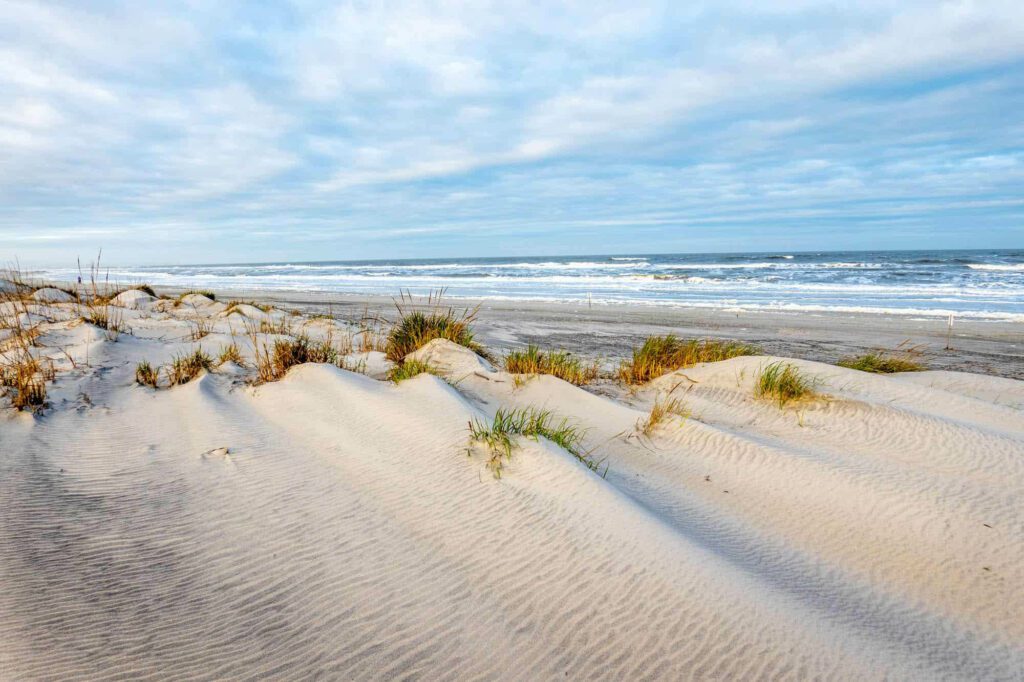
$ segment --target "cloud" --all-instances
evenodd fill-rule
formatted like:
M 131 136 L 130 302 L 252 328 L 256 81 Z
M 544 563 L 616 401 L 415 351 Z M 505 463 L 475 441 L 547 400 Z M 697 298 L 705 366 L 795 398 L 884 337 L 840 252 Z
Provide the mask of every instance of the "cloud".
M 104 6 L 0 1 L 0 252 L 47 260 L 70 257 L 86 244 L 104 245 L 113 259 L 235 260 L 342 257 L 483 251 L 521 246 L 515 235 L 543 235 L 552 249 L 601 250 L 643 239 L 642 249 L 677 249 L 699 244 L 733 245 L 759 231 L 794 229 L 824 245 L 838 231 L 884 245 L 887 219 L 952 234 L 966 245 L 977 244 L 979 229 L 1001 244 L 1024 238 L 1022 137 L 1024 133 L 1024 13 L 1012 2 L 874 2 L 829 6 L 809 2 L 623 3 L 434 2 L 253 5 L 246 3 L 115 4 Z M 168 244 L 156 254 L 138 244 Z

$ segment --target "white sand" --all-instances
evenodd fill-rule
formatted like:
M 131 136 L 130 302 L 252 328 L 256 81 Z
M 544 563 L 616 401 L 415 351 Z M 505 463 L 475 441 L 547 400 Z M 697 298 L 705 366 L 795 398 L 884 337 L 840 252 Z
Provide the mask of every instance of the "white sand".
M 1024 651 L 1024 382 L 948 372 L 877 376 L 806 361 L 795 363 L 818 380 L 827 399 L 787 410 L 753 398 L 753 376 L 772 358 L 743 358 L 682 370 L 613 400 L 544 375 L 518 383 L 459 346 L 437 341 L 415 354 L 441 369 L 451 383 L 425 374 L 397 385 L 380 380 L 389 365 L 380 353 L 352 354 L 366 375 L 323 364 L 296 366 L 279 382 L 250 387 L 251 371 L 228 363 L 184 386 L 154 390 L 133 383 L 136 362 L 163 363 L 200 345 L 214 355 L 233 338 L 251 356 L 243 320 L 282 325 L 342 342 L 351 331 L 337 323 L 225 306 L 196 295 L 179 306 L 128 295 L 120 312 L 134 334 L 117 336 L 74 320 L 70 305 L 30 306 L 54 319 L 39 340 L 60 371 L 49 389 L 50 407 L 38 416 L 0 409 L 0 679 L 152 678 L 165 679 L 443 678 L 786 679 L 1021 679 Z M 545 407 L 587 428 L 586 445 L 609 469 L 604 479 L 549 442 L 523 440 L 497 481 L 479 454 L 467 457 L 467 422 L 513 406 Z M 685 401 L 693 416 L 671 419 L 646 437 L 635 428 L 658 396 L 669 392 Z M 190 335 L 211 321 L 213 332 L 195 343 Z

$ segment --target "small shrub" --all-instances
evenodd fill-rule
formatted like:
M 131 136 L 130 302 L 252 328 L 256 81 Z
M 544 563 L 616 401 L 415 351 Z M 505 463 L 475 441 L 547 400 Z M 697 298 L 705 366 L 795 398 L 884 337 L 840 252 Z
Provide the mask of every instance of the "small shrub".
M 135 289 L 143 292 L 155 298 L 157 295 L 153 288 L 147 284 L 136 285 L 130 288 Z
M 598 465 L 582 447 L 583 431 L 571 424 L 565 419 L 557 422 L 550 411 L 531 408 L 523 408 L 508 410 L 501 408 L 490 423 L 477 419 L 472 420 L 469 424 L 470 442 L 485 444 L 491 454 L 488 464 L 496 478 L 500 478 L 504 462 L 510 459 L 515 446 L 514 438 L 520 435 L 536 440 L 542 437 L 563 448 L 591 470 L 598 471 Z
M 684 340 L 670 334 L 666 336 L 649 336 L 640 347 L 633 350 L 631 358 L 620 365 L 619 378 L 626 383 L 635 385 L 645 383 L 670 372 L 705 362 L 714 362 L 729 359 L 734 357 L 758 354 L 759 348 L 742 342 L 711 339 L 697 340 Z
M 770 364 L 762 369 L 755 380 L 755 397 L 772 400 L 777 403 L 780 408 L 792 402 L 810 399 L 816 396 L 815 387 L 816 381 L 803 375 L 795 365 L 781 361 Z
M 228 362 L 232 362 L 241 367 L 245 367 L 245 363 L 238 345 L 235 342 L 222 347 L 218 357 L 218 364 L 222 364 Z
M 135 374 L 136 382 L 142 385 L 157 388 L 158 376 L 158 370 L 154 370 L 147 361 L 142 361 L 137 364 Z
M 646 419 L 640 420 L 637 424 L 637 428 L 643 435 L 648 436 L 667 418 L 671 416 L 676 416 L 685 419 L 689 418 L 690 413 L 681 399 L 666 396 L 663 398 L 657 398 L 653 406 L 650 413 Z
M 197 376 L 203 370 L 210 371 L 213 366 L 212 358 L 200 348 L 191 353 L 174 357 L 167 373 L 169 386 L 174 386 L 187 383 Z
M 440 303 L 444 290 L 432 293 L 428 301 L 428 311 L 408 310 L 403 306 L 412 302 L 411 297 L 403 296 L 402 303 L 396 302 L 400 318 L 389 333 L 385 347 L 386 357 L 394 362 L 401 362 L 405 356 L 421 347 L 430 341 L 439 338 L 454 342 L 486 357 L 486 350 L 474 340 L 472 326 L 479 308 L 467 309 L 458 313 L 452 307 L 443 307 Z
M 437 374 L 436 370 L 427 363 L 415 360 L 407 360 L 401 364 L 396 365 L 391 368 L 388 373 L 388 379 L 397 384 L 403 381 L 424 373 Z
M 525 351 L 512 351 L 506 357 L 504 362 L 506 371 L 515 374 L 547 374 L 555 376 L 576 385 L 583 385 L 589 383 L 598 377 L 597 363 L 586 365 L 579 359 L 564 351 L 556 352 L 543 352 L 536 346 L 531 344 Z

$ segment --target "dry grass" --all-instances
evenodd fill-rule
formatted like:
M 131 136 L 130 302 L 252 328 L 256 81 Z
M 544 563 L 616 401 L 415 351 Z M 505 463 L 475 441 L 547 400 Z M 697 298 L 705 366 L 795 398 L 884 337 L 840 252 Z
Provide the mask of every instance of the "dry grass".
M 233 342 L 222 347 L 218 356 L 218 364 L 223 364 L 227 362 L 231 362 L 243 368 L 246 365 L 238 344 Z
M 259 339 L 260 328 L 253 324 L 247 324 L 247 333 L 252 343 L 254 355 L 253 360 L 256 370 L 258 384 L 281 379 L 292 366 L 307 363 L 328 363 L 345 368 L 344 359 L 335 346 L 331 335 L 322 341 L 314 341 L 302 334 L 292 338 L 274 340 L 273 345 L 269 346 Z
M 840 360 L 837 364 L 842 367 L 873 373 L 892 374 L 890 373 L 923 371 L 927 368 L 919 361 L 923 353 L 920 347 L 912 346 L 905 342 L 893 351 L 879 350 L 854 357 L 847 357 Z
M 496 478 L 500 478 L 504 463 L 511 459 L 512 453 L 516 446 L 514 438 L 521 436 L 528 437 L 536 440 L 542 437 L 564 449 L 593 471 L 598 471 L 599 466 L 582 447 L 583 430 L 564 419 L 557 421 L 551 411 L 532 408 L 523 408 L 508 410 L 501 408 L 489 423 L 478 419 L 470 421 L 469 426 L 471 444 L 477 443 L 485 445 L 490 452 L 488 464 Z
M 734 341 L 710 339 L 696 340 L 684 340 L 670 334 L 666 336 L 649 336 L 640 347 L 633 350 L 631 359 L 622 362 L 618 375 L 623 382 L 634 385 L 643 384 L 670 372 L 705 362 L 714 362 L 729 359 L 734 357 L 759 354 L 759 349 L 752 345 Z
M 506 372 L 517 374 L 547 374 L 552 375 L 578 386 L 587 384 L 595 380 L 598 375 L 597 363 L 585 364 L 578 358 L 565 351 L 553 352 L 541 351 L 537 346 L 529 345 L 526 350 L 512 351 L 505 357 L 504 363 Z
M 225 316 L 234 313 L 240 313 L 239 306 L 246 305 L 251 306 L 265 313 L 269 313 L 273 310 L 273 306 L 265 304 L 260 304 L 254 301 L 232 300 L 227 303 L 227 307 L 224 311 Z
M 667 396 L 657 398 L 647 419 L 641 419 L 637 424 L 637 430 L 647 437 L 671 416 L 679 417 L 684 420 L 690 418 L 690 412 L 681 399 Z
M 260 320 L 258 327 L 260 333 L 267 334 L 276 334 L 286 336 L 291 335 L 293 331 L 291 318 L 283 317 L 279 321 L 269 320 Z
M 184 292 L 177 297 L 177 299 L 179 302 L 185 297 L 191 295 L 197 295 L 202 296 L 212 301 L 216 301 L 216 296 L 214 292 L 207 290 L 190 290 Z
M 404 363 L 393 366 L 388 373 L 388 379 L 392 381 L 396 384 L 413 377 L 425 373 L 437 375 L 437 370 L 432 366 L 427 363 L 415 360 L 406 360 Z
M 105 330 L 107 340 L 116 341 L 121 333 L 129 331 L 123 321 L 123 312 L 120 308 L 110 305 L 110 300 L 121 291 L 110 283 L 108 273 L 102 271 L 101 261 L 102 255 L 101 249 L 95 261 L 89 264 L 88 275 L 83 275 L 81 261 L 78 262 L 79 276 L 85 283 L 83 290 L 75 293 L 79 306 L 79 315 L 82 320 L 99 328 Z
M 7 332 L 0 342 L 0 384 L 10 398 L 13 407 L 19 410 L 27 410 L 46 406 L 46 382 L 54 379 L 56 375 L 54 363 L 48 358 L 40 358 L 32 352 L 39 344 L 38 340 L 44 318 L 33 314 L 30 308 L 32 289 L 27 285 L 16 263 L 4 273 L 3 279 L 10 283 L 11 290 L 0 293 L 0 331 Z
M 816 389 L 817 381 L 802 374 L 796 366 L 790 363 L 780 361 L 768 365 L 761 370 L 755 379 L 755 397 L 770 400 L 777 403 L 780 408 L 792 403 L 809 400 L 818 396 Z
M 147 361 L 137 363 L 135 375 L 136 382 L 141 385 L 157 388 L 159 372 L 157 369 L 153 369 Z
M 385 348 L 386 357 L 394 362 L 402 362 L 406 355 L 420 348 L 432 340 L 440 338 L 454 342 L 486 357 L 486 350 L 474 340 L 472 325 L 478 311 L 478 307 L 459 312 L 442 304 L 443 289 L 429 296 L 424 310 L 413 310 L 414 302 L 411 296 L 404 294 L 401 300 L 395 302 L 399 315 L 399 319 L 390 331 Z
M 40 359 L 32 355 L 27 348 L 19 348 L 12 356 L 6 356 L 0 366 L 0 384 L 7 389 L 13 406 L 19 410 L 25 410 L 43 407 L 46 403 L 46 382 L 55 379 L 55 367 L 50 359 Z
M 188 383 L 202 372 L 211 370 L 213 366 L 213 359 L 200 348 L 189 354 L 175 356 L 167 370 L 168 382 L 170 386 L 174 386 Z

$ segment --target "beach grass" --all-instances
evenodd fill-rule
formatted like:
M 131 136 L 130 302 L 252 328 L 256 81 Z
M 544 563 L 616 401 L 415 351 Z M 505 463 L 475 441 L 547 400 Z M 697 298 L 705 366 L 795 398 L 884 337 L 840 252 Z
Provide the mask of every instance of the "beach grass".
M 504 359 L 505 370 L 510 373 L 517 374 L 545 374 L 552 375 L 578 386 L 587 384 L 595 380 L 598 375 L 597 363 L 586 364 L 578 358 L 567 352 L 561 351 L 555 352 L 543 351 L 537 346 L 531 344 L 524 350 L 517 350 L 509 352 Z
M 643 435 L 648 436 L 670 417 L 679 417 L 684 420 L 689 418 L 690 412 L 682 400 L 674 397 L 665 396 L 657 398 L 648 416 L 638 422 L 637 428 Z
M 213 366 L 213 359 L 201 347 L 188 354 L 177 355 L 173 358 L 167 373 L 169 386 L 175 386 L 188 383 L 202 372 L 211 370 Z
M 201 290 L 196 289 L 192 290 L 189 290 L 182 293 L 177 297 L 179 301 L 190 295 L 198 295 L 206 298 L 212 301 L 216 301 L 216 296 L 215 292 L 208 290 Z
M 430 294 L 426 310 L 416 310 L 411 307 L 414 303 L 411 296 L 403 295 L 402 300 L 395 302 L 400 317 L 388 334 L 385 349 L 386 357 L 393 362 L 402 362 L 407 355 L 435 339 L 445 339 L 468 348 L 481 355 L 487 357 L 487 352 L 474 338 L 472 326 L 478 311 L 478 307 L 457 311 L 453 308 L 444 306 L 441 302 L 444 290 Z
M 912 372 L 923 371 L 927 368 L 919 360 L 921 352 L 918 348 L 902 345 L 894 351 L 887 351 L 879 350 L 856 356 L 842 358 L 837 364 L 842 367 L 872 373 L 889 374 L 903 372 Z
M 141 385 L 157 388 L 159 371 L 153 368 L 148 361 L 141 361 L 136 365 L 135 378 L 137 383 Z
M 737 341 L 708 339 L 696 339 L 684 340 L 671 334 L 664 336 L 649 336 L 641 346 L 633 349 L 631 358 L 622 362 L 617 376 L 625 383 L 633 385 L 643 384 L 670 372 L 705 362 L 714 362 L 741 356 L 757 355 L 761 351 L 755 346 Z
M 598 465 L 582 447 L 584 431 L 566 419 L 557 420 L 551 411 L 529 407 L 512 409 L 499 408 L 491 421 L 476 419 L 469 422 L 470 442 L 484 444 L 491 454 L 488 464 L 496 478 L 500 478 L 504 463 L 510 459 L 516 446 L 515 438 L 520 436 L 535 439 L 544 438 L 567 451 L 591 470 L 598 471 Z
M 817 382 L 804 374 L 792 363 L 781 361 L 766 365 L 758 374 L 755 379 L 755 396 L 759 398 L 773 401 L 781 408 L 791 403 L 813 399 L 818 395 L 815 389 Z
M 437 370 L 432 366 L 427 363 L 411 359 L 399 364 L 394 365 L 388 372 L 388 379 L 396 384 L 421 374 L 427 373 L 437 375 Z
M 239 347 L 236 343 L 233 342 L 222 347 L 218 356 L 218 364 L 222 364 L 228 362 L 232 362 L 240 367 L 244 367 L 245 363 Z

